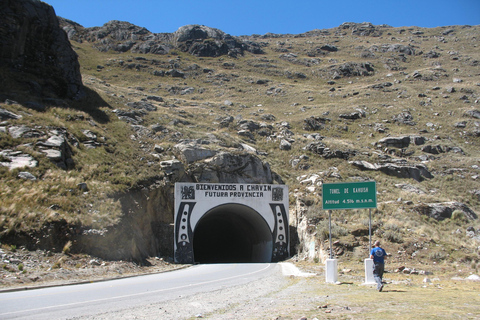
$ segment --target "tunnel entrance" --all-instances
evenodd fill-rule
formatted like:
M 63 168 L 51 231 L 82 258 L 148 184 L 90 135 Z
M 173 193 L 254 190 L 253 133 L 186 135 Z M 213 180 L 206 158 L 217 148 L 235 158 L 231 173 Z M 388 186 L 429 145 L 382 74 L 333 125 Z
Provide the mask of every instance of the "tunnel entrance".
M 284 260 L 289 257 L 288 210 L 288 188 L 284 185 L 256 184 L 189 183 L 175 183 L 175 209 L 174 256 L 175 262 L 187 264 L 196 263 L 254 262 L 258 263 Z
M 246 206 L 238 204 L 225 204 L 212 209 L 203 216 L 199 221 L 194 231 L 193 238 L 194 260 L 197 263 L 221 263 L 238 262 L 242 263 L 253 262 L 270 262 L 272 254 L 272 235 L 267 223 L 258 212 Z

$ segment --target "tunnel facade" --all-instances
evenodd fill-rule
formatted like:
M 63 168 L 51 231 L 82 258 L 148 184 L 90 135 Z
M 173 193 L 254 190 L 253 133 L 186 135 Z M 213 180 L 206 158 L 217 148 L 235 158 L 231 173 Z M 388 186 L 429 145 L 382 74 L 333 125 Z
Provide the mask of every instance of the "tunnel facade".
M 289 257 L 288 210 L 288 188 L 284 185 L 258 184 L 184 183 L 175 183 L 175 224 L 174 255 L 176 263 L 220 263 L 237 262 L 241 263 L 281 261 Z

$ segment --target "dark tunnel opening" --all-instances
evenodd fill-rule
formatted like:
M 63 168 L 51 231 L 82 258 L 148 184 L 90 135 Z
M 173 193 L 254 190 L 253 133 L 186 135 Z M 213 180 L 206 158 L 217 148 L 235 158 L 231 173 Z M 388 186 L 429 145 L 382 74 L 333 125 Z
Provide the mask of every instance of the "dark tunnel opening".
M 271 262 L 273 243 L 271 231 L 267 223 L 264 219 L 258 212 L 247 206 L 238 204 L 225 204 L 212 209 L 203 216 L 198 222 L 195 228 L 193 238 L 194 261 L 197 263 L 236 263 Z

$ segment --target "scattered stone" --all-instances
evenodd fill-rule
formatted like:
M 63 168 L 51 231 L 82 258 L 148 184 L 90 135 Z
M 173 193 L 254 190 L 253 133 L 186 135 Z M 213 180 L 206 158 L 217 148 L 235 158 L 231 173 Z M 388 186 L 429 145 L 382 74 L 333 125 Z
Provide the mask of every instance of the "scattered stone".
M 405 191 L 414 193 L 422 195 L 427 193 L 424 191 L 412 185 L 408 184 L 396 184 L 395 187 L 399 188 Z
M 476 109 L 474 110 L 469 110 L 465 112 L 465 115 L 471 117 L 475 118 L 480 119 L 480 110 L 476 110 Z
M 15 120 L 22 118 L 22 116 L 14 113 L 2 108 L 0 108 L 0 120 L 14 119 Z
M 326 44 L 322 46 L 321 45 L 320 49 L 326 51 L 330 52 L 334 52 L 338 51 L 338 48 L 335 46 L 330 44 Z
M 35 129 L 30 128 L 26 126 L 22 125 L 23 126 L 12 126 L 8 128 L 9 134 L 10 134 L 12 138 L 16 139 L 21 138 L 36 138 L 44 136 L 44 133 Z
M 304 127 L 303 125 L 304 130 L 311 131 L 317 131 L 325 128 L 326 123 L 331 120 L 330 119 L 313 116 L 310 117 L 304 120 Z
M 77 184 L 78 189 L 82 191 L 83 192 L 87 192 L 89 189 L 87 183 L 84 182 L 82 183 Z
M 280 143 L 280 150 L 291 150 L 291 143 L 284 139 L 282 139 Z
M 329 72 L 333 79 L 339 79 L 343 77 L 370 76 L 374 74 L 374 69 L 373 64 L 369 63 L 370 62 L 362 63 L 352 62 L 348 62 L 340 65 L 334 65 L 329 68 Z
M 22 153 L 21 151 L 13 151 L 8 149 L 0 151 L 0 155 L 2 158 L 0 165 L 7 167 L 11 170 L 19 168 L 30 167 L 38 167 L 38 161 L 34 159 L 31 155 Z
M 423 147 L 420 149 L 424 152 L 432 154 L 437 154 L 444 153 L 445 151 L 443 147 L 439 145 L 427 145 Z
M 156 109 L 158 108 L 150 103 L 143 101 L 139 101 L 137 102 L 130 102 L 126 104 L 129 107 L 134 109 L 143 110 L 150 112 L 158 110 Z
M 308 150 L 317 154 L 325 158 L 326 159 L 338 158 L 339 159 L 347 160 L 352 157 L 356 155 L 356 151 L 352 150 L 348 150 L 344 151 L 342 150 L 331 150 L 330 148 L 326 147 L 326 145 L 319 141 L 310 142 L 310 143 L 302 149 L 307 150 Z
M 378 46 L 376 44 L 368 49 L 371 52 L 380 52 L 384 53 L 389 52 L 394 52 L 399 53 L 405 55 L 415 55 L 415 49 L 412 47 L 399 44 L 386 44 Z
M 168 176 L 172 176 L 172 178 L 178 177 L 178 178 L 184 175 L 184 166 L 182 162 L 178 160 L 174 159 L 173 160 L 169 160 L 163 161 L 160 162 L 160 166 Z
M 115 110 L 111 111 L 116 114 L 118 118 L 119 119 L 128 123 L 133 124 L 139 124 L 144 123 L 142 117 L 147 114 L 143 111 L 141 111 L 131 110 L 133 111 L 128 111 L 115 109 Z
M 91 131 L 89 130 L 82 130 L 82 133 L 88 138 L 94 141 L 98 140 L 97 139 L 97 135 Z
M 162 97 L 158 96 L 149 95 L 151 96 L 147 96 L 146 99 L 148 100 L 152 100 L 158 102 L 164 102 L 164 99 Z
M 409 111 L 405 111 L 393 117 L 393 121 L 398 123 L 414 126 L 416 125 L 416 122 L 413 121 L 413 117 Z
M 225 116 L 227 117 L 219 118 L 216 120 L 219 121 L 220 127 L 227 127 L 234 121 L 234 117 L 230 116 Z
M 154 132 L 166 132 L 164 133 L 168 132 L 168 130 L 165 126 L 158 124 L 154 124 L 150 126 L 150 130 L 152 130 Z
M 22 179 L 34 181 L 37 179 L 34 175 L 28 172 L 19 172 L 18 177 Z
M 340 114 L 339 117 L 343 119 L 354 120 L 362 118 L 363 115 L 362 114 L 360 111 L 354 111 L 354 112 L 347 114 Z
M 239 130 L 237 133 L 239 136 L 247 138 L 253 141 L 255 138 L 253 134 L 248 130 Z
M 89 264 L 93 266 L 100 266 L 101 264 L 97 259 L 93 259 L 89 261 Z
M 249 153 L 256 154 L 257 154 L 257 150 L 253 147 L 247 144 L 241 143 L 240 144 L 240 145 L 242 149 L 243 150 Z
M 476 281 L 480 281 L 480 276 L 473 274 L 469 276 L 465 279 L 467 280 Z
M 155 143 L 154 150 L 157 153 L 163 153 L 165 150 L 163 146 L 156 144 Z

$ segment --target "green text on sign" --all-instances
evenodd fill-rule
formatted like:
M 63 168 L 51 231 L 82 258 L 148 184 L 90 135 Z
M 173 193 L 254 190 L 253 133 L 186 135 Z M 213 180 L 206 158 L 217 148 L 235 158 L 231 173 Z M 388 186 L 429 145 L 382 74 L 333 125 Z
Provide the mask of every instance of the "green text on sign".
M 371 181 L 369 182 L 336 183 L 325 183 L 322 187 L 322 207 L 324 210 L 345 209 L 352 209 L 375 208 L 377 207 L 376 187 L 376 181 Z

